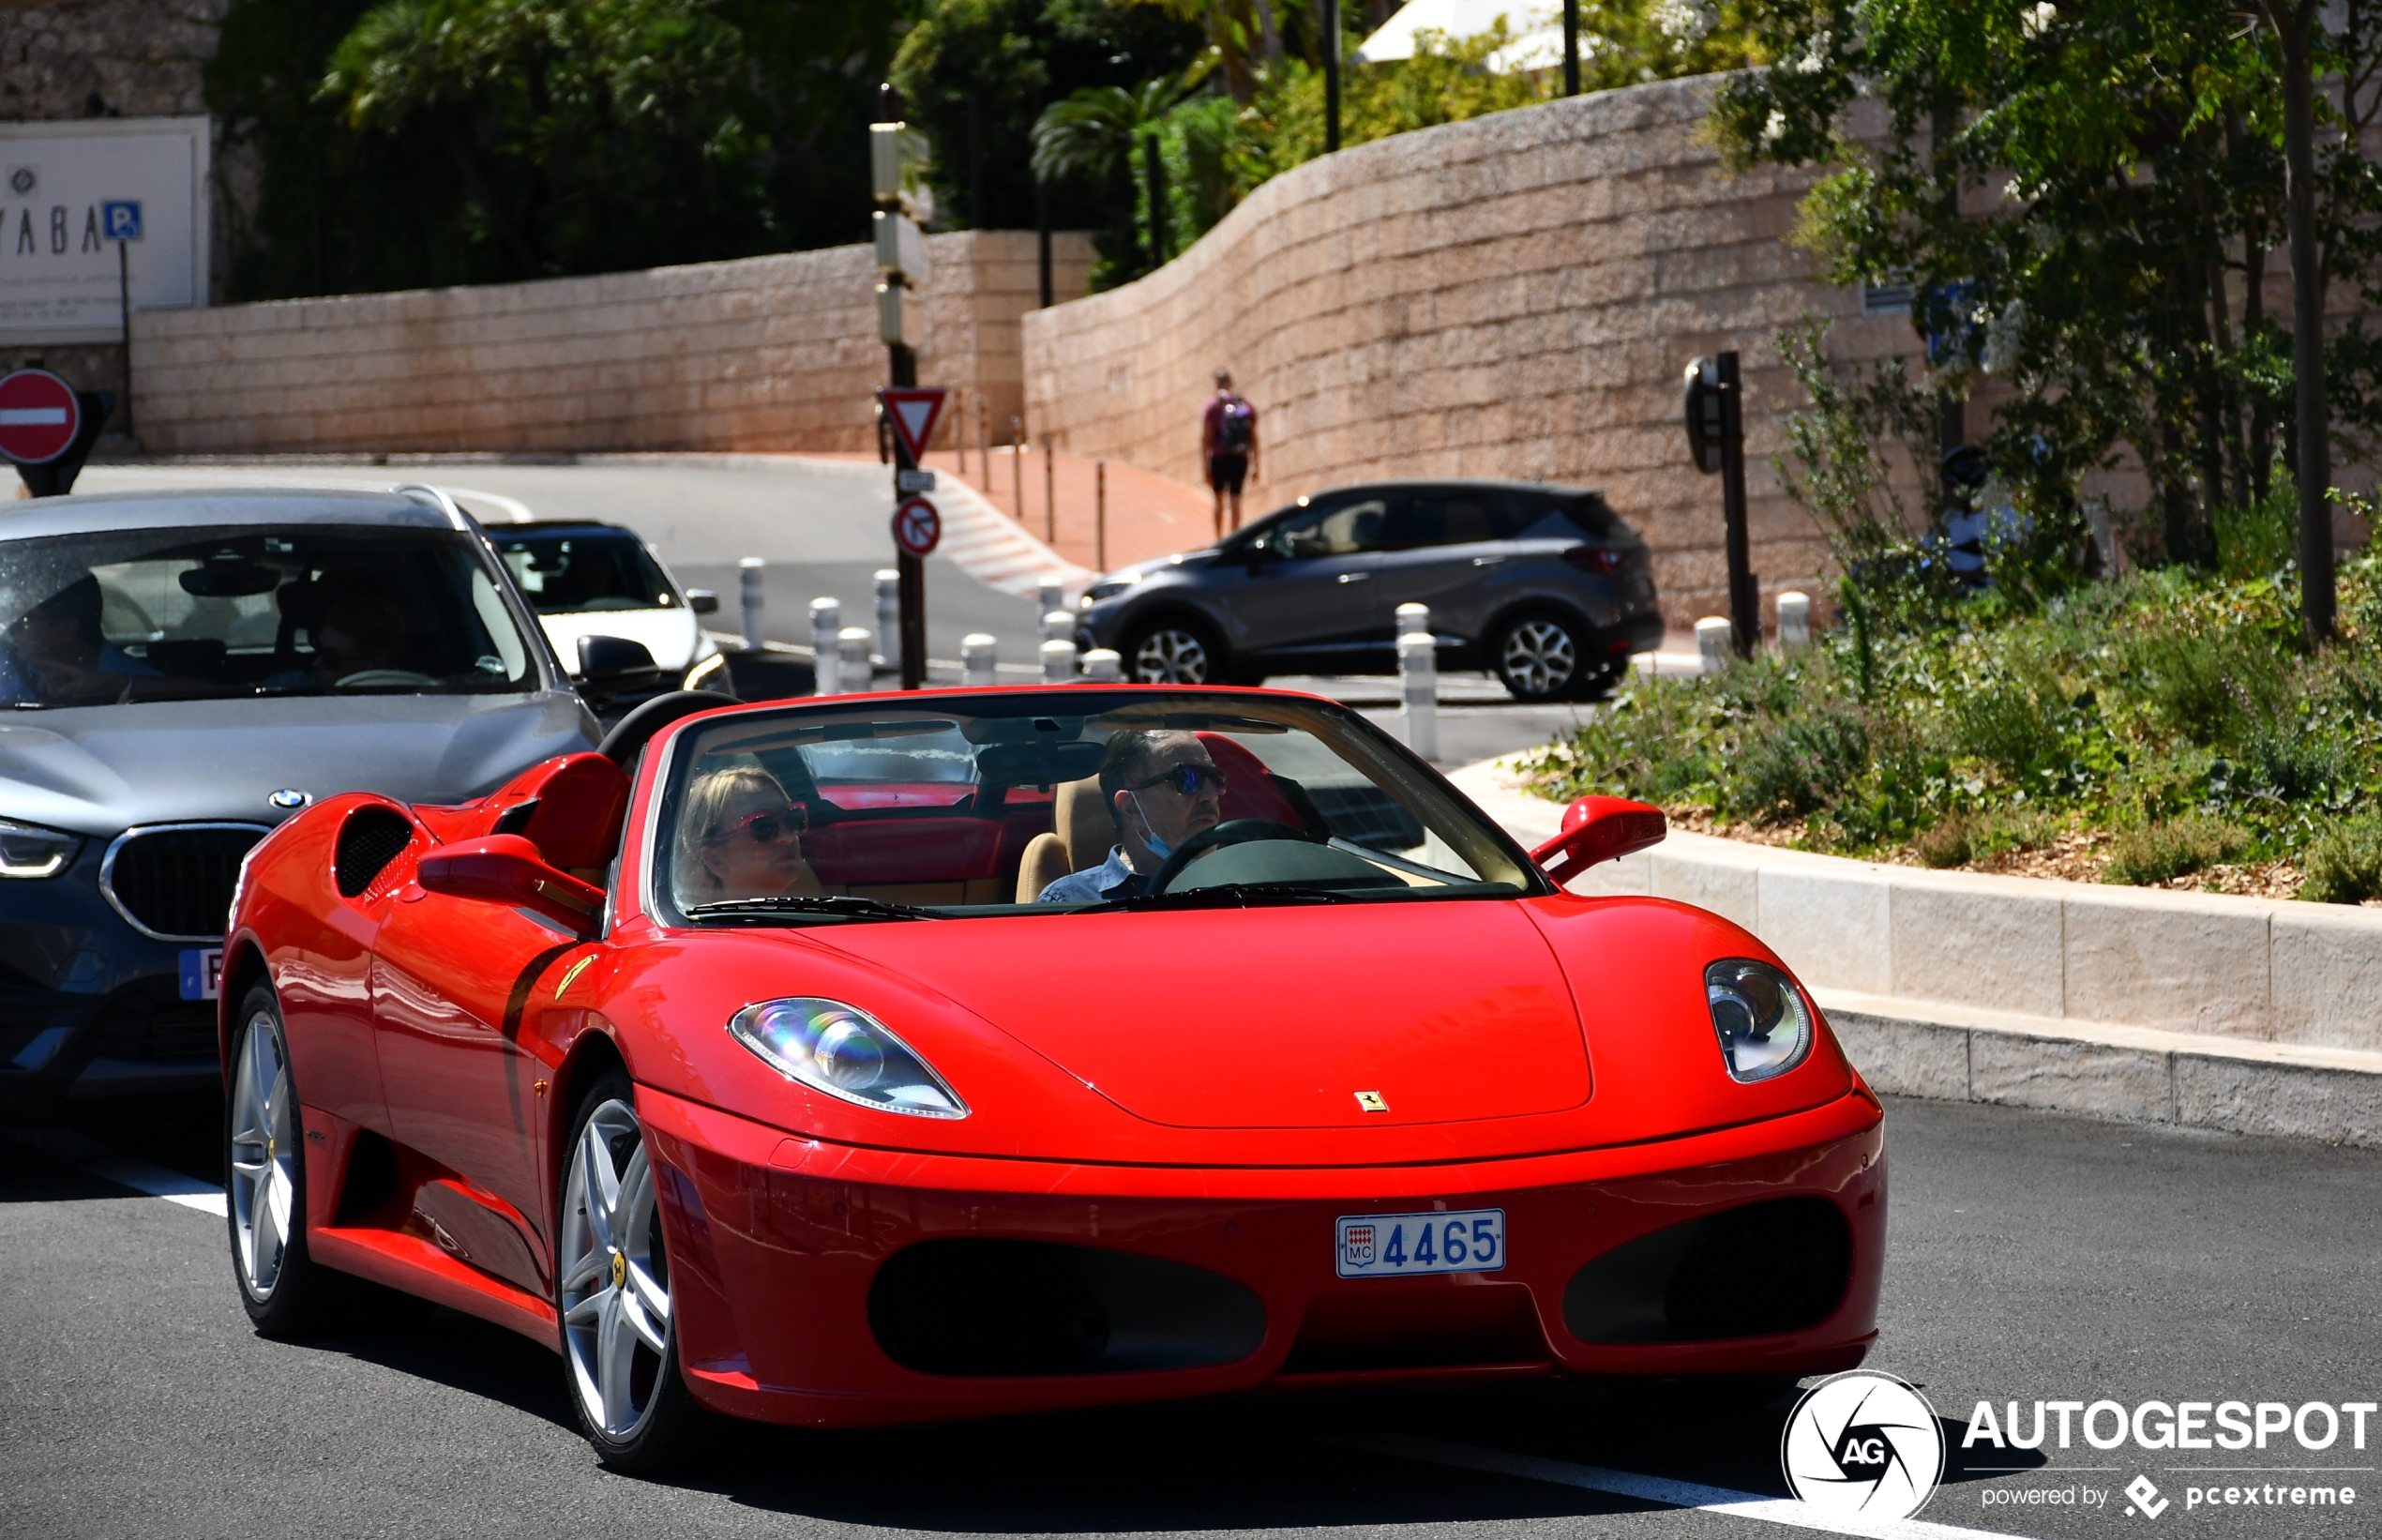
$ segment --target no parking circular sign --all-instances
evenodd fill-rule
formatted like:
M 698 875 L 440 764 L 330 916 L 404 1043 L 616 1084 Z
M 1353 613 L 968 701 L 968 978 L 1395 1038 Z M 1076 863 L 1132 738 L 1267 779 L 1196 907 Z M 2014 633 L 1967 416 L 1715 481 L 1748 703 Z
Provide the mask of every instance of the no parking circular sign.
M 893 516 L 892 528 L 896 543 L 906 555 L 921 558 L 930 555 L 939 543 L 941 533 L 940 512 L 926 498 L 913 496 L 904 500 L 898 505 Z
M 74 390 L 60 377 L 44 370 L 25 368 L 0 378 L 0 455 L 20 465 L 42 465 L 59 458 L 71 446 L 82 425 L 81 406 Z

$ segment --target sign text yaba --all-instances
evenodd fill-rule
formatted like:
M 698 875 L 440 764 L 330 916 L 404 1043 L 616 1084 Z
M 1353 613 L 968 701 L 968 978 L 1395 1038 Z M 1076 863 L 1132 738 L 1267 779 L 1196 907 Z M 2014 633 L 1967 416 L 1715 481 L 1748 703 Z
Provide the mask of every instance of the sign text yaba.
M 0 344 L 113 341 L 120 336 L 119 256 L 102 205 L 130 202 L 141 204 L 142 238 L 128 244 L 130 302 L 134 310 L 200 306 L 208 303 L 208 118 L 179 117 L 0 124 Z

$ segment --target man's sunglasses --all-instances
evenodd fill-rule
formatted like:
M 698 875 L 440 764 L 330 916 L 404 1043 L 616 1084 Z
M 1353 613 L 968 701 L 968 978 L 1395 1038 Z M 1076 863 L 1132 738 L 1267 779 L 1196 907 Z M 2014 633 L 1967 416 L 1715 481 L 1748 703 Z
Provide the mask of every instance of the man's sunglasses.
M 756 843 L 768 844 L 789 838 L 798 837 L 807 832 L 808 820 L 807 808 L 795 804 L 783 810 L 757 812 L 732 823 L 713 843 L 728 843 L 741 834 L 749 836 Z
M 1137 791 L 1166 785 L 1183 796 L 1191 797 L 1206 793 L 1221 793 L 1227 779 L 1220 768 L 1211 764 L 1183 764 L 1175 767 L 1152 779 L 1138 784 L 1133 789 Z

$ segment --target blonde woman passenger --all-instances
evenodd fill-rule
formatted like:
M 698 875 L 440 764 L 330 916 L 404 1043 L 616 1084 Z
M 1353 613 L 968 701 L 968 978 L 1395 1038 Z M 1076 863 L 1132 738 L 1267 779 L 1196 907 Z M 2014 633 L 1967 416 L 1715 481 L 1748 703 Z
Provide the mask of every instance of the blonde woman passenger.
M 723 900 L 784 896 L 823 896 L 826 891 L 803 853 L 803 838 L 807 826 L 807 808 L 791 798 L 776 777 L 756 766 L 743 765 L 710 772 L 693 781 L 680 820 L 676 880 L 682 907 Z

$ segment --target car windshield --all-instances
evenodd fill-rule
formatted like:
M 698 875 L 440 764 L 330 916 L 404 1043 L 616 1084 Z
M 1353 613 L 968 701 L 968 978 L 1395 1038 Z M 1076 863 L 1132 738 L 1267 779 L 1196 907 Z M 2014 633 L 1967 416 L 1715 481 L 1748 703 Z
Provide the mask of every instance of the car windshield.
M 742 713 L 691 728 L 672 745 L 650 864 L 654 907 L 671 923 L 774 924 L 1168 908 L 1510 898 L 1546 890 L 1545 882 L 1511 840 L 1355 713 L 1327 702 L 1221 691 L 1105 690 L 1080 685 L 1059 690 L 886 701 Z
M 100 532 L 0 542 L 0 705 L 22 709 L 258 695 L 523 692 L 537 686 L 534 657 L 490 569 L 462 532 L 328 526 L 246 527 Z
M 597 529 L 524 531 L 491 530 L 490 538 L 532 607 L 541 614 L 675 607 L 678 600 L 660 566 L 634 536 L 623 531 Z

